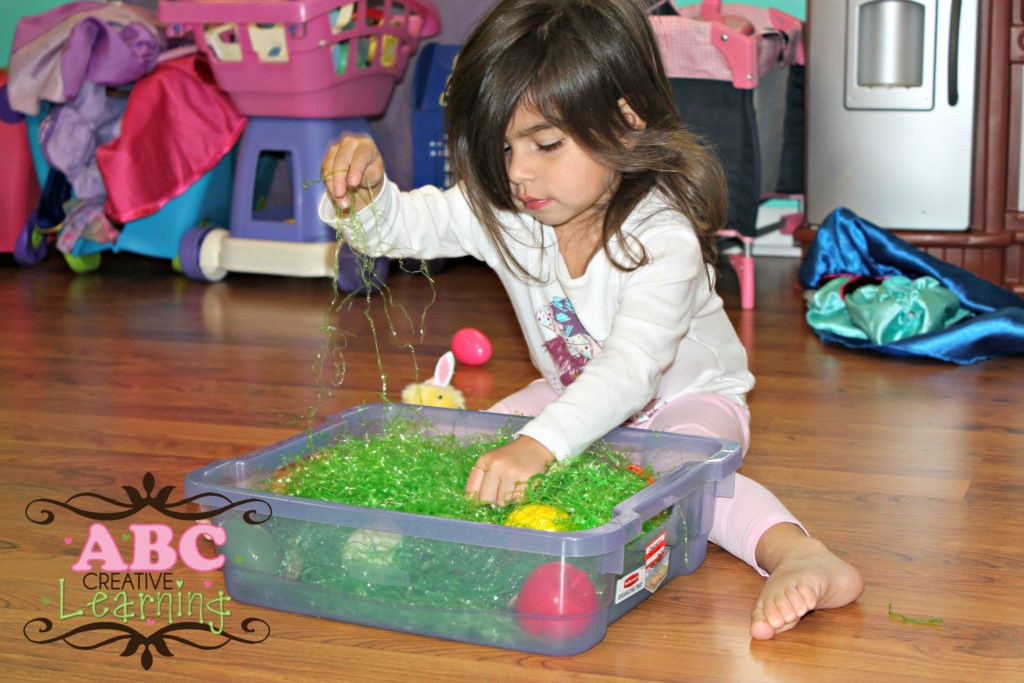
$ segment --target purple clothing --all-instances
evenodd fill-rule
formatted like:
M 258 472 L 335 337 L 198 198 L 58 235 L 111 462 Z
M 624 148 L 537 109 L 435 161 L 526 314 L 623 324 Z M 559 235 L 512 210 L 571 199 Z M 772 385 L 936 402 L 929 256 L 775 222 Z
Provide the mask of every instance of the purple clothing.
M 66 202 L 64 207 L 66 214 L 57 242 L 58 250 L 66 254 L 72 254 L 79 241 L 83 239 L 98 244 L 112 244 L 116 242 L 120 231 L 114 227 L 103 211 L 103 197 L 95 197 L 85 200 L 71 199 Z
M 76 97 L 84 81 L 88 81 L 105 86 L 120 86 L 134 82 L 149 72 L 155 65 L 160 53 L 160 43 L 155 35 L 142 24 L 135 22 L 119 29 L 91 16 L 77 24 L 72 31 L 65 45 L 61 60 L 61 72 L 64 82 L 66 96 L 69 100 Z
M 11 109 L 29 115 L 38 115 L 41 101 L 61 103 L 74 98 L 84 80 L 95 73 L 104 84 L 118 85 L 132 82 L 152 68 L 163 42 L 156 14 L 150 10 L 119 4 L 80 2 L 61 6 L 43 14 L 22 18 L 18 24 L 13 42 L 9 68 L 8 97 Z M 69 94 L 65 81 L 66 72 L 74 78 L 73 91 Z M 86 20 L 95 21 L 76 32 L 77 27 Z
M 108 97 L 106 87 L 133 84 L 155 66 L 163 44 L 155 12 L 125 5 L 77 1 L 42 14 L 23 18 L 18 24 L 12 49 L 8 97 L 12 110 L 31 115 L 38 114 L 42 100 L 56 104 L 40 129 L 40 145 L 49 165 L 63 172 L 80 199 L 102 198 L 106 193 L 102 177 L 96 165 L 96 147 L 118 137 L 126 100 L 121 97 Z
M 17 124 L 24 120 L 24 115 L 11 109 L 7 93 L 6 76 L 4 72 L 4 85 L 0 86 L 0 121 L 9 124 Z
M 26 16 L 20 19 L 12 42 L 11 50 L 12 54 L 31 42 L 41 37 L 55 26 L 64 22 L 67 18 L 81 13 L 99 10 L 106 6 L 106 2 L 72 2 L 56 7 L 49 11 L 38 15 Z
M 64 173 L 76 196 L 83 199 L 105 197 L 107 193 L 96 159 L 97 147 L 117 138 L 120 133 L 121 118 L 126 107 L 127 99 L 123 97 L 111 97 L 106 95 L 104 86 L 86 81 L 74 101 L 53 108 L 40 128 L 40 143 L 43 154 L 49 164 Z

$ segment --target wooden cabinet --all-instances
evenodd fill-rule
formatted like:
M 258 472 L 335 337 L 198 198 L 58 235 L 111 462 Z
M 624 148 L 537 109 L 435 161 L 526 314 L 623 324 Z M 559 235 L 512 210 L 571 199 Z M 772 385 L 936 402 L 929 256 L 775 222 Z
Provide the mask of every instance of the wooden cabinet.
M 983 0 L 980 5 L 978 72 L 978 95 L 970 229 L 964 232 L 895 231 L 896 235 L 928 253 L 1020 294 L 1024 294 L 1024 199 L 1021 151 L 1024 108 L 1024 0 Z M 814 228 L 804 226 L 796 231 L 797 239 L 807 245 L 814 237 Z

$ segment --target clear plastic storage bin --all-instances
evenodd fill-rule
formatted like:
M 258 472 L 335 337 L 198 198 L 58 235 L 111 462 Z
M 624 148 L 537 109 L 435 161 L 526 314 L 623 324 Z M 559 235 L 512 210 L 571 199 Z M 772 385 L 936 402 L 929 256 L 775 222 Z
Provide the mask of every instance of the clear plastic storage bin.
M 185 482 L 187 495 L 216 494 L 233 502 L 255 498 L 267 503 L 240 505 L 213 518 L 227 529 L 224 570 L 228 593 L 239 602 L 382 628 L 549 655 L 573 655 L 602 641 L 608 626 L 673 577 L 694 571 L 704 560 L 716 497 L 732 494 L 733 475 L 742 460 L 738 444 L 713 439 L 621 428 L 609 433 L 604 441 L 636 463 L 653 469 L 655 482 L 617 506 L 609 523 L 584 531 L 552 532 L 387 511 L 307 499 L 262 491 L 257 488 L 278 470 L 342 436 L 378 433 L 395 417 L 412 420 L 430 434 L 492 435 L 522 425 L 527 419 L 483 412 L 373 403 L 332 416 L 324 426 L 240 458 L 213 463 L 190 473 Z M 265 518 L 268 504 L 272 516 L 261 524 L 247 524 L 242 515 L 248 509 Z

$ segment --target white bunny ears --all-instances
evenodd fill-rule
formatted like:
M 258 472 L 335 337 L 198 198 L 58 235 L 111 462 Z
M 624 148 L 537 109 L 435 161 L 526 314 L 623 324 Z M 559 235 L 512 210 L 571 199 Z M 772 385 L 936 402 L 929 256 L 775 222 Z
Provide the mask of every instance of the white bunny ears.
M 450 384 L 454 372 L 455 364 L 454 355 L 450 350 L 438 360 L 432 377 L 424 382 L 408 384 L 402 391 L 402 403 L 436 407 L 461 409 L 465 408 L 465 400 L 461 392 Z
M 453 376 L 455 368 L 455 358 L 452 352 L 448 351 L 439 359 L 435 367 L 433 376 L 423 383 L 436 386 L 448 386 Z

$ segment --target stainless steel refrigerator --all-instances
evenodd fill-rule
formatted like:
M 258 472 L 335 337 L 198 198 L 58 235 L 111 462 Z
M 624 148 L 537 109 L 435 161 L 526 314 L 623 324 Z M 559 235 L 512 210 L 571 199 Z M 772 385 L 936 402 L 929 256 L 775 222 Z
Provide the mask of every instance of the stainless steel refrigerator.
M 970 220 L 978 42 L 978 0 L 808 0 L 806 215 L 809 223 L 817 226 L 834 208 L 845 206 L 884 229 L 966 231 Z

